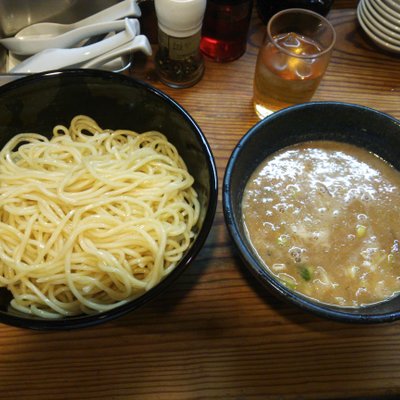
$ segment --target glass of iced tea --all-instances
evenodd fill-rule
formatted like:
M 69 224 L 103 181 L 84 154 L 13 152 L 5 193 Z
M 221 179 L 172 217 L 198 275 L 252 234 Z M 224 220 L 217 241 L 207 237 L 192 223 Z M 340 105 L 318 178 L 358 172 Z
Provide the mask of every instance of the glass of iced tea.
M 334 28 L 326 18 L 312 11 L 303 9 L 287 9 L 276 14 L 271 18 L 267 26 L 264 40 L 259 52 L 255 71 L 253 104 L 257 114 L 261 119 L 275 111 L 288 106 L 309 101 L 317 88 L 327 68 L 336 36 Z

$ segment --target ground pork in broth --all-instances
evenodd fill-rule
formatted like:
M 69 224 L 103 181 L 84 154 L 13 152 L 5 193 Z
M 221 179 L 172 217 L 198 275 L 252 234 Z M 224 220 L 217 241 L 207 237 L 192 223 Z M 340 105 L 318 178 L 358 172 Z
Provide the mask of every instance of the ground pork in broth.
M 324 303 L 355 307 L 385 300 L 400 290 L 400 255 L 399 251 L 400 229 L 400 172 L 378 157 L 364 149 L 348 144 L 326 141 L 313 141 L 287 147 L 269 157 L 254 171 L 245 188 L 242 207 L 248 238 L 267 269 L 289 288 Z

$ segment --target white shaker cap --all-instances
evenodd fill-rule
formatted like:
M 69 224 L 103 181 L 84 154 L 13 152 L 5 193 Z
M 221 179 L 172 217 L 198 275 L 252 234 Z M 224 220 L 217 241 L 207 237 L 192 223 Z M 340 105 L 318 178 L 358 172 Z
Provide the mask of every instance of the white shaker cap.
M 163 32 L 170 36 L 179 37 L 187 37 L 196 34 L 201 28 L 206 6 L 206 0 L 155 0 L 155 8 L 159 26 Z

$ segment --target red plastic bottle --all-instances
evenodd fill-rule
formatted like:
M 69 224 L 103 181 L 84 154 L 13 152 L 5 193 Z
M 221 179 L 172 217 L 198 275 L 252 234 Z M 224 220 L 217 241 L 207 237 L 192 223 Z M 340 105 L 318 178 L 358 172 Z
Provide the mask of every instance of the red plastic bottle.
M 202 37 L 200 47 L 203 54 L 217 62 L 225 62 L 232 61 L 242 56 L 246 49 L 248 31 L 252 9 L 252 0 L 207 0 L 207 4 L 202 29 Z

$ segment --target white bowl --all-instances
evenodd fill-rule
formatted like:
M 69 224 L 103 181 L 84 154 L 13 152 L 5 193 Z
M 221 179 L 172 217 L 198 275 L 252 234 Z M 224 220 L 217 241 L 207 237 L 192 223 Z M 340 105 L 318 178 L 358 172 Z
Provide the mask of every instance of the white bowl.
M 377 3 L 373 0 L 368 0 L 366 1 L 365 2 L 367 7 L 370 11 L 371 13 L 375 13 L 377 19 L 380 18 L 380 22 L 386 25 L 390 28 L 397 28 L 397 30 L 400 30 L 400 14 L 399 17 L 394 17 L 386 11 Z
M 357 14 L 358 20 L 360 24 L 364 31 L 377 46 L 387 51 L 396 53 L 400 53 L 400 45 L 398 46 L 392 44 L 376 35 L 376 33 L 371 30 L 366 22 L 366 18 L 364 14 L 364 0 L 361 0 L 358 5 L 357 10 Z
M 400 12 L 400 1 L 398 0 L 382 0 L 385 4 L 394 10 L 398 12 Z
M 394 23 L 380 14 L 369 1 L 370 0 L 362 0 L 363 4 L 364 12 L 368 14 L 370 18 L 376 21 L 380 24 L 393 31 L 394 32 L 400 33 L 400 25 Z M 400 23 L 400 20 L 396 22 Z
M 383 40 L 384 40 L 396 46 L 400 46 L 400 33 L 397 33 L 391 30 L 386 28 L 383 24 L 381 24 L 375 19 L 373 17 L 368 11 L 364 3 L 361 7 L 361 12 L 363 16 L 364 23 L 367 25 L 370 30 Z
M 397 11 L 389 5 L 387 5 L 384 1 L 380 0 L 370 0 L 376 10 L 381 10 L 382 14 L 386 13 L 390 15 L 394 18 L 400 23 L 400 11 Z
M 376 29 L 374 31 L 374 28 L 372 24 L 364 14 L 363 19 L 364 23 L 370 31 L 371 33 L 375 35 L 377 40 L 379 39 L 387 45 L 385 46 L 389 46 L 391 45 L 400 48 L 400 41 L 397 41 L 387 36 L 380 31 Z
M 374 26 L 374 30 L 378 32 L 378 31 L 385 37 L 389 40 L 391 39 L 400 44 L 400 33 L 398 33 L 387 28 L 375 20 L 371 19 L 370 15 L 366 14 L 364 9 L 364 14 L 372 25 Z

